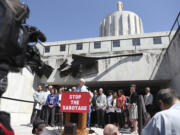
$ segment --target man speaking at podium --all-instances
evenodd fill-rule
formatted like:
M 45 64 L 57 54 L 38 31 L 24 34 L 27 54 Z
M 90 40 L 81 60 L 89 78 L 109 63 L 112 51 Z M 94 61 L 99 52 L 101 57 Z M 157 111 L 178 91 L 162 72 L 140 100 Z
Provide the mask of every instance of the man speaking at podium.
M 76 88 L 75 92 L 88 92 L 87 87 L 85 85 L 85 80 L 84 79 L 80 79 L 79 84 L 80 85 Z
M 80 79 L 79 84 L 75 91 L 76 92 L 88 92 L 87 87 L 85 85 L 85 80 L 84 79 Z M 70 119 L 71 123 L 76 123 L 77 125 L 78 121 L 78 115 L 79 117 L 78 113 L 72 113 Z

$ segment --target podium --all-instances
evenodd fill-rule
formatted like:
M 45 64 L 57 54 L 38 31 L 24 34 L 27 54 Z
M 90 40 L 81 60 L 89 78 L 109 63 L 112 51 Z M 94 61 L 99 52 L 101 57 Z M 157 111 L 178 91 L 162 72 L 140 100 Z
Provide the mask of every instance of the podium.
M 61 111 L 64 112 L 65 112 L 65 124 L 71 123 L 70 122 L 72 112 L 73 113 L 78 113 L 77 132 L 76 130 L 77 135 L 85 135 L 89 134 L 89 130 L 87 128 L 86 130 L 87 120 L 87 114 L 89 111 L 89 101 L 90 97 L 89 92 L 68 92 L 66 93 L 62 93 L 61 106 Z
M 89 134 L 89 130 L 87 128 L 86 130 L 87 118 L 87 113 L 79 113 L 78 118 L 77 131 L 76 130 L 77 134 L 78 135 L 85 135 Z M 65 124 L 70 122 L 71 113 L 67 112 L 65 116 Z

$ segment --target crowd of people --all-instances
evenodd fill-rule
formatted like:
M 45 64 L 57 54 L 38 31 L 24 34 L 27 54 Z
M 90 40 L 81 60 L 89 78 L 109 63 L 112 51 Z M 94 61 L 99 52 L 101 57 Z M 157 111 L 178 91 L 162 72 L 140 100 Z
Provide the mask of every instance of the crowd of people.
M 138 100 L 138 96 L 136 92 L 136 84 L 135 86 L 134 84 L 130 86 L 130 93 L 131 93 L 129 97 L 124 95 L 124 91 L 121 89 L 120 88 L 117 92 L 115 91 L 109 90 L 107 96 L 103 93 L 103 89 L 101 88 L 100 88 L 98 93 L 97 90 L 94 90 L 93 94 L 92 103 L 92 125 L 102 128 L 107 124 L 113 124 L 120 128 L 134 127 L 132 129 L 133 132 L 137 133 L 137 127 L 138 111 L 137 106 Z
M 50 125 L 51 126 L 55 126 L 55 112 L 58 113 L 60 113 L 61 98 L 61 94 L 62 90 L 60 88 L 59 90 L 55 89 L 52 85 L 48 86 L 45 86 L 44 90 L 40 84 L 37 89 L 38 90 L 34 92 L 33 96 L 34 100 L 34 104 L 32 113 L 30 123 L 33 124 L 35 120 L 40 119 L 44 120 L 46 124 L 46 126 Z
M 116 90 L 118 91 L 108 90 L 106 94 L 104 93 L 103 88 L 99 88 L 99 90 L 94 90 L 90 91 L 85 85 L 85 80 L 81 78 L 78 87 L 73 87 L 69 89 L 68 90 L 63 87 L 57 89 L 51 85 L 47 85 L 43 88 L 40 84 L 37 89 L 33 95 L 34 101 L 34 105 L 31 118 L 31 123 L 32 125 L 35 120 L 40 119 L 45 121 L 46 126 L 54 126 L 58 123 L 62 126 L 63 126 L 64 120 L 63 121 L 64 114 L 60 111 L 61 103 L 61 93 L 64 92 L 88 92 L 90 93 L 90 97 L 89 112 L 87 116 L 87 127 L 94 126 L 98 127 L 103 129 L 106 124 L 113 124 L 117 126 L 119 128 L 126 128 L 131 127 L 133 132 L 137 133 L 138 127 L 137 128 L 138 121 L 137 123 L 138 115 L 138 108 L 137 104 L 138 100 L 138 95 L 136 92 L 136 85 L 134 84 L 133 83 L 130 87 L 130 94 L 129 96 L 125 95 L 123 90 L 122 89 Z M 147 109 L 150 114 L 152 111 L 153 96 L 150 92 L 150 88 L 148 86 L 145 90 L 146 94 L 144 97 L 144 101 Z M 74 115 L 73 119 L 76 119 L 77 115 Z M 77 122 L 73 120 L 72 120 L 71 122 Z M 55 115 L 58 114 L 57 116 Z
M 81 79 L 77 88 L 73 87 L 68 91 L 63 88 L 57 89 L 51 85 L 45 87 L 44 89 L 39 85 L 33 96 L 34 98 L 34 105 L 31 118 L 31 123 L 33 123 L 39 119 L 39 124 L 35 123 L 33 127 L 33 131 L 36 135 L 41 132 L 45 129 L 47 125 L 54 126 L 56 122 L 61 121 L 63 124 L 63 114 L 60 110 L 61 104 L 61 92 L 89 92 L 90 96 L 89 107 L 90 107 L 89 112 L 87 116 L 87 126 L 94 126 L 104 128 L 104 135 L 120 135 L 119 129 L 126 128 L 130 127 L 132 130 L 132 134 L 138 134 L 138 100 L 139 96 L 136 92 L 136 85 L 131 85 L 129 89 L 131 91 L 129 96 L 125 95 L 122 89 L 116 91 L 110 90 L 105 94 L 102 88 L 98 90 L 89 91 L 85 85 L 84 79 Z M 162 110 L 165 110 L 159 112 L 155 114 L 143 129 L 142 135 L 167 135 L 171 134 L 178 135 L 179 131 L 179 121 L 180 117 L 177 115 L 180 111 L 180 102 L 179 98 L 172 89 L 168 88 L 169 89 L 164 89 L 160 90 L 157 94 L 157 100 Z M 149 86 L 145 88 L 144 103 L 145 107 L 148 113 L 152 114 L 153 95 L 151 94 Z M 57 113 L 61 115 L 60 119 L 56 119 L 56 115 Z M 73 119 L 78 117 L 74 115 Z
M 102 128 L 103 127 L 107 124 L 112 124 L 116 125 L 119 129 L 124 128 L 132 128 L 132 133 L 137 133 L 138 129 L 138 103 L 139 97 L 137 93 L 136 92 L 136 86 L 137 85 L 133 84 L 130 87 L 130 94 L 129 96 L 125 95 L 123 90 L 121 89 L 114 91 L 110 90 L 107 92 L 107 96 L 103 93 L 103 89 L 101 87 L 98 92 L 95 90 L 93 91 L 92 106 L 92 117 L 91 124 L 94 126 Z M 144 102 L 148 112 L 152 114 L 153 95 L 150 92 L 150 88 L 146 86 L 144 98 Z
M 147 124 L 143 129 L 141 134 L 144 135 L 179 135 L 180 133 L 180 118 L 178 114 L 180 113 L 180 100 L 179 98 L 173 89 L 169 88 L 165 89 L 162 89 L 158 92 L 157 97 L 157 101 L 159 104 L 162 111 L 156 113 Z M 120 135 L 120 133 L 117 127 L 118 126 L 116 126 L 112 124 L 108 124 L 104 129 L 103 135 Z M 152 96 L 146 94 L 145 98 L 145 102 L 147 102 L 146 99 L 148 96 L 150 101 L 150 98 L 152 101 Z M 145 90 L 148 91 L 149 88 Z M 147 108 L 147 105 L 146 106 Z
M 61 93 L 64 92 L 88 92 L 87 87 L 83 84 L 85 83 L 84 79 L 81 79 L 77 88 L 76 87 L 72 87 L 72 89 L 69 89 L 62 87 L 58 89 L 55 87 L 51 85 L 45 85 L 44 89 L 41 85 L 38 86 L 36 91 L 33 93 L 34 104 L 30 121 L 30 124 L 28 125 L 32 125 L 36 120 L 44 120 L 46 125 L 46 126 L 50 126 L 54 127 L 57 124 L 62 127 L 64 122 L 64 115 L 61 111 L 60 109 L 61 105 Z M 90 124 L 90 119 L 88 116 L 88 119 L 88 120 Z M 90 95 L 92 95 L 91 92 Z M 87 115 L 89 116 L 91 115 Z

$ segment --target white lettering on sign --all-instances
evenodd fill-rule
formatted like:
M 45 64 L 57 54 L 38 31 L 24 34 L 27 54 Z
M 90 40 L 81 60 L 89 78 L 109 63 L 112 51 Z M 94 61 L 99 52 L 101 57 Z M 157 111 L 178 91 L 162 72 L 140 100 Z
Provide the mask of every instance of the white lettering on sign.
M 69 95 L 69 99 L 73 99 L 78 100 L 81 98 L 81 95 Z
M 79 100 L 71 100 L 71 105 L 79 105 Z
M 80 110 L 78 111 L 83 111 L 87 110 L 87 106 L 63 106 L 63 110 L 65 111 L 66 110 L 71 110 L 75 111 Z

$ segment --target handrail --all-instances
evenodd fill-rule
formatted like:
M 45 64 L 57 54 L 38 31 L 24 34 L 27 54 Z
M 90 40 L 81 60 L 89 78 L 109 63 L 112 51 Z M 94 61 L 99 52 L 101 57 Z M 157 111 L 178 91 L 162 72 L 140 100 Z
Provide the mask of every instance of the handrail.
M 180 25 L 179 19 L 180 15 L 180 11 L 177 16 L 171 29 L 168 35 L 169 36 L 169 40 L 170 38 L 170 36 L 176 24 L 178 24 L 178 28 Z M 170 40 L 168 41 L 170 42 Z
M 2 99 L 4 99 L 16 101 L 29 103 L 35 103 L 32 101 L 25 100 L 19 99 L 18 99 L 7 97 L 0 97 Z
M 176 24 L 178 24 L 178 27 L 176 31 L 178 31 L 179 27 L 180 29 L 180 24 L 179 20 L 180 16 L 180 12 L 179 12 L 173 24 L 173 26 L 172 26 L 170 31 L 168 35 L 169 39 L 169 44 L 164 53 L 164 49 L 163 49 L 158 58 L 155 65 L 152 73 L 150 77 L 152 79 L 153 76 L 157 66 L 158 65 L 163 54 L 165 54 L 168 50 L 172 43 L 172 39 L 174 38 L 170 39 L 170 37 L 172 32 Z M 175 37 L 176 33 L 175 33 L 173 37 Z

